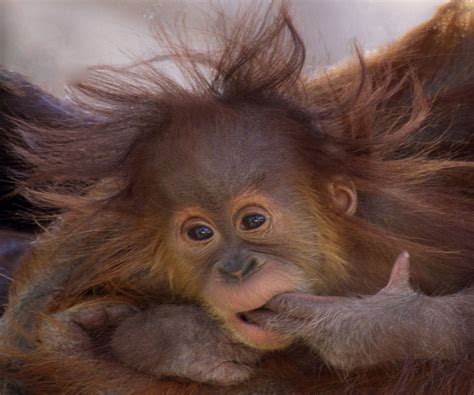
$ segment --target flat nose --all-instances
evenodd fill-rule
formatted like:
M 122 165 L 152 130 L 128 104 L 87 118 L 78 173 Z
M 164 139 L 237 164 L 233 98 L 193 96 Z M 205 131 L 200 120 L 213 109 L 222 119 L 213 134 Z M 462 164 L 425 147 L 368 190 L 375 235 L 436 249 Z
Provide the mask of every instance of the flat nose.
M 217 268 L 218 270 L 225 279 L 235 281 L 241 281 L 246 279 L 256 272 L 260 265 L 259 264 L 256 258 L 251 257 L 249 258 L 232 258 L 228 260 L 222 261 L 218 263 Z

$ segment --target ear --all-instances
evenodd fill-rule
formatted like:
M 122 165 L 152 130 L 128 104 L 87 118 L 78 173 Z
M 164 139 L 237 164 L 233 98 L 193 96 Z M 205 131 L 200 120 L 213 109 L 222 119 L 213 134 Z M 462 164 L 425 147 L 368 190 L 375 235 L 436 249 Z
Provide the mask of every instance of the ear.
M 357 209 L 357 205 L 358 201 L 357 196 L 357 192 L 354 184 L 349 178 L 342 176 L 335 176 L 328 182 L 328 190 L 331 204 L 333 208 L 338 214 L 351 216 L 354 215 Z

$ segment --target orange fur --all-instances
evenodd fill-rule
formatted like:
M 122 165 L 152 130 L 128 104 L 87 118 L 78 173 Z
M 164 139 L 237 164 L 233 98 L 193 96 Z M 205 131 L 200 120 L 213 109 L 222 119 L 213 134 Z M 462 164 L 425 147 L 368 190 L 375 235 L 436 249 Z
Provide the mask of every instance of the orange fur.
M 0 361 L 6 379 L 36 393 L 95 393 L 108 388 L 131 388 L 142 394 L 148 386 L 150 393 L 204 393 L 213 389 L 203 384 L 145 380 L 125 372 L 116 372 L 106 360 L 99 367 L 86 359 L 51 350 L 41 340 L 38 323 L 49 320 L 59 333 L 52 314 L 82 303 L 125 302 L 144 307 L 158 299 L 195 298 L 196 291 L 176 296 L 172 285 L 180 283 L 192 288 L 194 279 L 181 277 L 172 269 L 177 266 L 157 227 L 157 218 L 150 219 L 146 210 L 150 193 L 146 180 L 146 147 L 174 118 L 209 108 L 231 113 L 234 106 L 268 107 L 277 112 L 288 111 L 314 126 L 313 140 L 302 142 L 301 154 L 310 165 L 304 172 L 302 190 L 319 230 L 320 253 L 331 268 L 326 278 L 327 293 L 372 292 L 381 288 L 388 277 L 394 256 L 402 249 L 411 251 L 416 283 L 429 294 L 454 292 L 473 282 L 474 228 L 472 220 L 474 180 L 473 173 L 474 43 L 474 11 L 469 0 L 451 2 L 440 9 L 434 17 L 391 46 L 366 59 L 359 51 L 358 59 L 321 76 L 304 75 L 304 47 L 285 8 L 271 9 L 262 17 L 251 10 L 240 19 L 235 30 L 215 36 L 223 40 L 218 50 L 203 54 L 170 43 L 168 59 L 174 60 L 193 85 L 188 89 L 177 84 L 163 72 L 158 58 L 127 68 L 100 67 L 93 69 L 89 80 L 75 86 L 77 105 L 97 115 L 95 121 L 84 124 L 73 122 L 49 128 L 30 122 L 18 122 L 24 143 L 16 145 L 15 152 L 29 167 L 21 187 L 23 194 L 40 206 L 58 208 L 65 213 L 35 244 L 14 280 L 4 321 L 5 333 Z M 253 382 L 241 384 L 242 391 L 268 391 L 307 392 L 382 391 L 386 393 L 455 393 L 472 391 L 470 375 L 474 364 L 468 360 L 453 366 L 415 362 L 342 376 L 315 362 L 305 367 L 298 351 L 267 355 Z M 345 217 L 329 213 L 327 198 L 318 186 L 335 174 L 350 177 L 363 201 L 355 216 Z M 39 306 L 33 316 L 25 317 L 19 306 L 35 301 Z M 382 216 L 374 219 L 371 214 L 375 206 L 382 207 Z M 296 239 L 295 249 L 305 250 Z M 42 284 L 39 288 L 32 291 L 32 284 Z M 48 282 L 61 284 L 50 289 Z M 466 134 L 453 135 L 459 128 Z M 316 275 L 307 267 L 310 278 Z

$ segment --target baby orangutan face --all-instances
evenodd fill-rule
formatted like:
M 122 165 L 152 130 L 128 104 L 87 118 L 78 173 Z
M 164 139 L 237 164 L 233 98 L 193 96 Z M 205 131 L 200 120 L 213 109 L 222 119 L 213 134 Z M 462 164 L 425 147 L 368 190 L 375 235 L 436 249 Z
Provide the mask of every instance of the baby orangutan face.
M 188 208 L 180 212 L 176 219 L 176 228 L 180 230 L 176 235 L 176 242 L 182 260 L 202 267 L 203 285 L 201 291 L 201 297 L 205 305 L 243 342 L 256 348 L 269 349 L 279 348 L 288 344 L 289 340 L 262 328 L 248 320 L 245 313 L 261 307 L 274 296 L 284 292 L 308 290 L 309 286 L 305 280 L 304 271 L 294 260 L 289 260 L 289 251 L 285 247 L 285 241 L 295 231 L 299 230 L 297 223 L 293 224 L 287 220 L 292 215 L 266 196 L 256 193 L 239 196 L 229 203 L 227 216 L 217 219 L 200 207 Z
M 269 118 L 262 123 L 262 116 L 252 118 L 252 113 L 245 116 L 217 117 L 199 127 L 198 117 L 193 119 L 193 133 L 178 133 L 187 126 L 177 124 L 173 134 L 167 135 L 159 145 L 174 147 L 173 151 L 159 149 L 164 155 L 160 157 L 158 169 L 161 206 L 168 207 L 168 222 L 162 225 L 170 230 L 166 239 L 169 278 L 174 288 L 198 300 L 214 315 L 243 343 L 256 348 L 269 350 L 285 347 L 291 341 L 259 326 L 248 319 L 246 312 L 261 308 L 273 297 L 284 292 L 311 292 L 314 288 L 314 272 L 324 265 L 318 251 L 319 234 L 309 198 L 300 185 L 307 184 L 303 179 L 303 166 L 294 153 L 288 131 L 280 134 L 282 122 Z M 181 163 L 178 167 L 169 163 Z M 301 127 L 295 123 L 294 128 Z

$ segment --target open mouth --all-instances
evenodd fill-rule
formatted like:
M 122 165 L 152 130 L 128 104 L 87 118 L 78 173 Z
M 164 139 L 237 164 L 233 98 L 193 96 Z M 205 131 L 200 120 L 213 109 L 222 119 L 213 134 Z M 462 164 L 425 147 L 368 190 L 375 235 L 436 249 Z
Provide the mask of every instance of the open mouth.
M 235 317 L 233 321 L 241 328 L 244 328 L 248 330 L 265 332 L 272 333 L 274 333 L 271 331 L 266 329 L 259 323 L 254 319 L 253 318 L 251 312 L 253 312 L 259 310 L 260 312 L 260 309 L 256 309 L 248 312 L 242 312 L 238 313 L 233 317 Z
M 255 315 L 251 314 L 254 312 L 258 313 L 262 313 L 269 310 L 264 307 L 261 307 L 256 309 L 245 312 L 243 312 L 237 313 L 237 317 L 243 324 L 252 325 L 259 327 L 261 327 L 261 325 L 254 319 Z
M 230 320 L 231 324 L 241 337 L 249 342 L 258 348 L 280 348 L 281 343 L 286 343 L 286 340 L 279 334 L 271 330 L 266 328 L 261 324 L 261 320 L 256 321 L 255 317 L 258 315 L 260 317 L 265 313 L 269 313 L 269 310 L 264 307 L 259 307 L 259 308 L 243 312 L 236 313 Z
M 260 313 L 266 310 L 268 310 L 263 307 L 245 312 L 239 312 L 229 319 L 229 323 L 239 335 L 244 342 L 251 346 L 261 349 L 276 349 L 284 347 L 288 344 L 288 339 L 285 337 L 271 330 L 267 329 L 258 322 L 254 321 L 252 313 L 257 311 Z
M 259 325 L 258 324 L 252 321 L 250 316 L 244 312 L 243 313 L 239 313 L 237 314 L 237 318 L 242 322 L 246 324 L 257 325 Z

